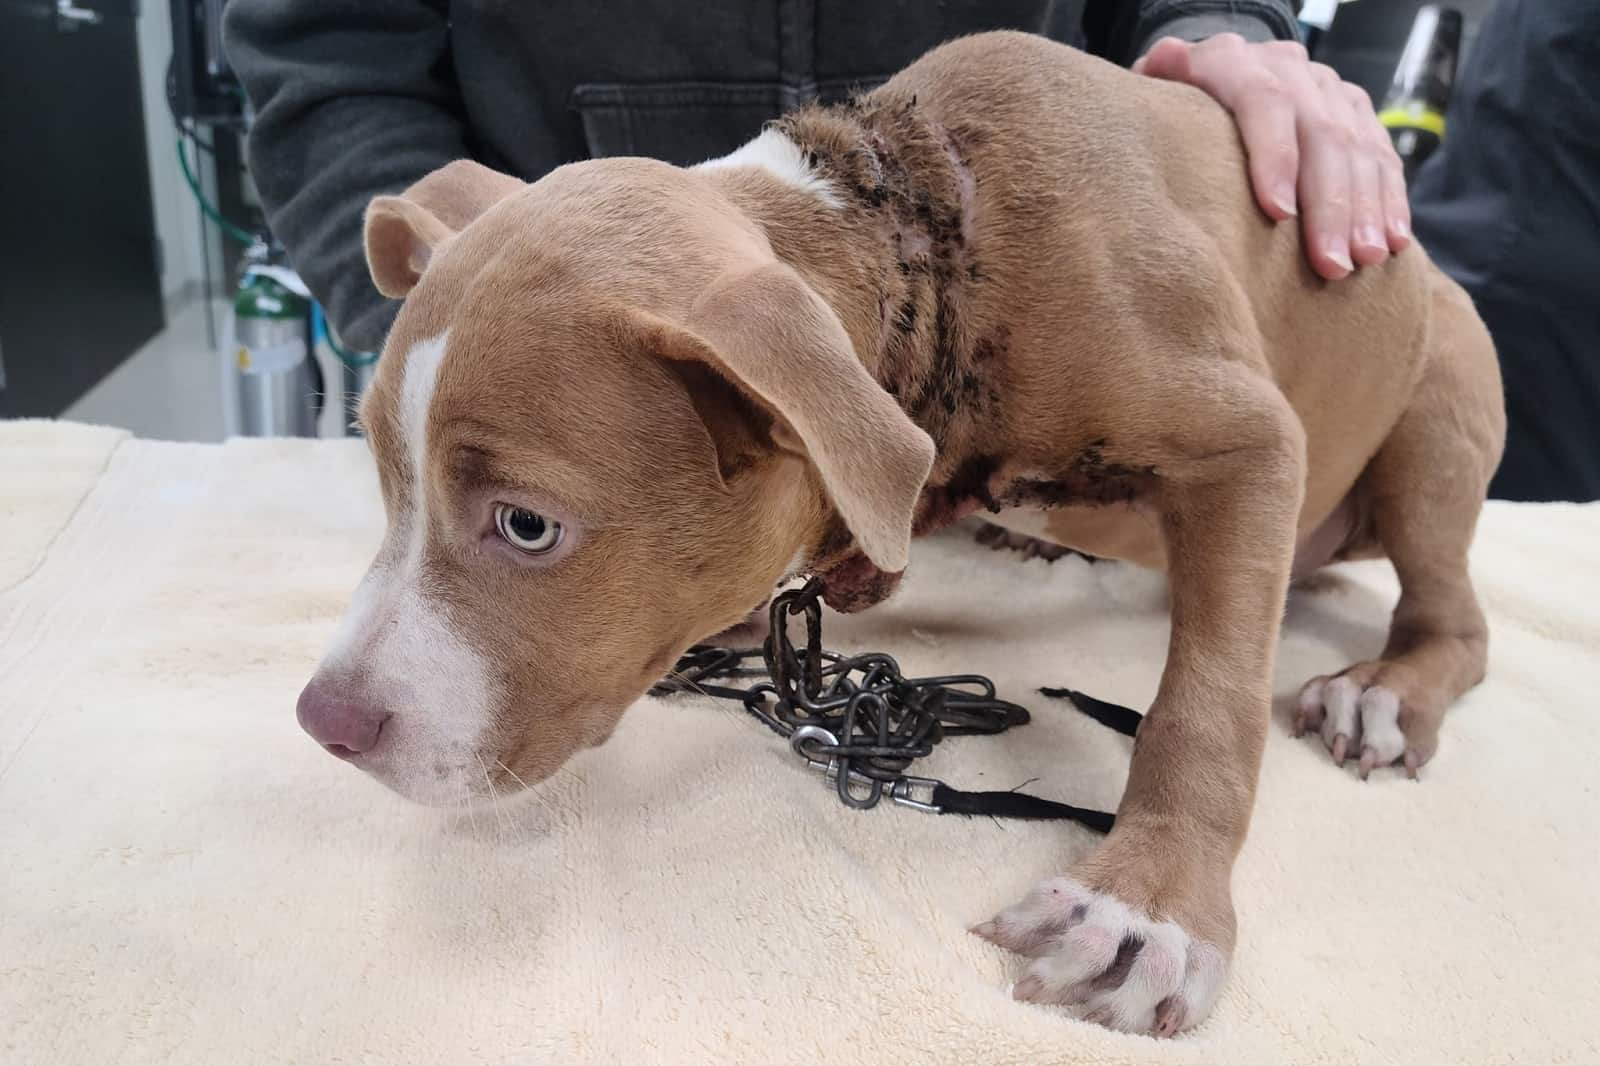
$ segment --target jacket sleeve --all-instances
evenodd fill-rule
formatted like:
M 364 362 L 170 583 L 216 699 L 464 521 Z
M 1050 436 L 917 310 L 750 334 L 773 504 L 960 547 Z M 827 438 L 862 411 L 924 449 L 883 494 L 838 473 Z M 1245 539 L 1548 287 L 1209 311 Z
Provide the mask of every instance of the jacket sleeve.
M 469 153 L 453 72 L 449 68 L 448 23 L 442 0 L 233 0 L 227 4 L 224 27 L 226 51 L 256 113 L 246 146 L 248 162 L 269 224 L 346 343 L 360 350 L 377 350 L 399 306 L 374 289 L 364 262 L 362 230 L 365 207 L 373 196 L 398 191 L 437 167 Z
M 1084 18 L 1088 49 L 1123 65 L 1130 65 L 1161 37 L 1174 36 L 1193 41 L 1224 32 L 1234 32 L 1251 41 L 1299 40 L 1297 14 L 1301 0 L 1088 0 Z

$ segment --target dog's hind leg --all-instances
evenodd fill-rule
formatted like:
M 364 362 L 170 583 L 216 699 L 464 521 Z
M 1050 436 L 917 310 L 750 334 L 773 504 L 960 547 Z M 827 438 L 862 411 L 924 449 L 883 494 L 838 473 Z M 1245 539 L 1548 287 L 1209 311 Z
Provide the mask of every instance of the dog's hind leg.
M 1363 778 L 1375 767 L 1402 762 L 1411 775 L 1436 752 L 1441 721 L 1452 702 L 1482 679 L 1486 664 L 1487 628 L 1468 574 L 1468 551 L 1490 479 L 1503 449 L 1505 423 L 1497 360 L 1490 339 L 1464 292 L 1441 276 L 1435 282 L 1427 367 L 1411 404 L 1365 472 L 1358 489 L 1376 539 L 1395 567 L 1402 589 L 1381 658 L 1353 665 L 1338 675 L 1313 678 L 1299 692 L 1295 733 L 1318 730 L 1337 763 L 1358 756 Z

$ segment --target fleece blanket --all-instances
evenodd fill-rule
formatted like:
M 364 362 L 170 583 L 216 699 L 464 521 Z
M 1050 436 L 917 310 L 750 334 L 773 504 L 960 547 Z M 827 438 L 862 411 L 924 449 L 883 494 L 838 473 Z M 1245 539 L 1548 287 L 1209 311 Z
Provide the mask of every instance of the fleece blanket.
M 1397 586 L 1386 563 L 1341 567 L 1289 603 L 1277 676 L 1278 698 L 1252 831 L 1234 878 L 1241 931 L 1233 976 L 1208 1023 L 1172 1042 L 1117 1034 L 1008 997 L 1020 963 L 964 931 L 1094 846 L 1080 827 L 933 816 L 894 806 L 854 813 L 762 726 L 708 699 L 641 700 L 611 739 L 517 801 L 494 809 L 416 809 L 325 754 L 296 729 L 292 704 L 382 534 L 374 472 L 360 442 L 153 443 L 71 424 L 11 423 L 0 425 L 0 1056 L 6 1065 L 146 1063 L 1031 1063 L 1423 1064 L 1599 1062 L 1600 712 L 1600 507 L 1491 505 L 1484 516 L 1472 568 L 1494 628 L 1490 678 L 1452 713 L 1441 752 L 1417 784 L 1385 772 L 1364 783 L 1332 766 L 1317 740 L 1289 738 L 1289 700 L 1301 680 L 1378 651 Z M 982 671 L 1035 712 L 1033 723 L 1000 737 L 947 740 L 926 770 L 966 788 L 1015 787 L 1084 805 L 1113 808 L 1126 772 L 1129 742 L 1035 693 L 1062 683 L 1139 708 L 1155 693 L 1167 632 L 1161 581 L 1128 568 L 997 555 L 957 532 L 918 544 L 904 589 L 880 610 L 826 621 L 827 640 L 844 649 L 886 648 L 912 672 Z

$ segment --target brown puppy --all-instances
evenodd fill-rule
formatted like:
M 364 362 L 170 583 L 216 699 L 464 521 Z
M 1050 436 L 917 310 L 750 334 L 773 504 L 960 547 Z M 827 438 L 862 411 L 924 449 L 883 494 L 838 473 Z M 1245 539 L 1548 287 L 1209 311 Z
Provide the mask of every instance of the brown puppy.
M 1233 123 L 1199 91 L 1136 76 L 1036 37 L 994 33 L 948 44 L 854 105 L 792 114 L 735 155 L 689 171 L 639 159 L 566 166 L 531 186 L 462 162 L 370 207 L 367 252 L 379 289 L 406 299 L 363 409 L 389 515 L 389 533 L 338 640 L 300 701 L 301 722 L 325 744 L 407 795 L 446 803 L 546 777 L 578 748 L 603 741 L 623 711 L 697 638 L 739 621 L 788 574 L 822 572 L 833 605 L 854 610 L 884 597 L 907 562 L 910 537 L 985 507 L 1010 526 L 1084 551 L 1165 569 L 1171 584 L 1172 639 L 1160 690 L 1140 733 L 1116 829 L 1091 857 L 976 931 L 1034 959 L 1016 995 L 1074 1005 L 1108 1026 L 1168 1034 L 1201 1021 L 1215 1000 L 1236 937 L 1229 874 L 1247 829 L 1267 725 L 1275 638 L 1290 577 L 1336 559 L 1387 553 L 1404 586 L 1383 657 L 1305 686 L 1298 725 L 1320 729 L 1337 759 L 1414 768 L 1434 754 L 1445 708 L 1483 675 L 1487 634 L 1467 574 L 1467 548 L 1504 435 L 1496 356 L 1465 295 L 1414 249 L 1341 283 L 1324 284 L 1305 266 L 1295 225 L 1273 225 L 1254 207 Z

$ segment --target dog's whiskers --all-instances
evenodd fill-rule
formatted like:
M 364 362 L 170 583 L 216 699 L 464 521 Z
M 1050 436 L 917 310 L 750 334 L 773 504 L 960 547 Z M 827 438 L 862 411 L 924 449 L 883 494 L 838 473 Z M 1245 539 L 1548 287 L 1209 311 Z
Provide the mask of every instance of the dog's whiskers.
M 461 804 L 467 814 L 474 841 L 482 843 L 482 839 L 473 809 L 471 790 L 464 777 L 461 781 L 461 789 L 466 801 Z
M 531 786 L 500 759 L 496 758 L 495 762 L 498 767 L 515 781 L 522 789 L 522 795 L 529 797 L 533 802 L 540 806 L 545 813 L 553 818 L 559 816 L 559 808 L 550 798 Z
M 691 690 L 697 692 L 701 691 L 698 682 L 678 670 L 674 668 L 669 668 L 666 673 L 666 677 L 671 680 L 685 686 Z
M 558 775 L 564 774 L 573 782 L 579 785 L 584 784 L 584 779 L 571 769 L 570 765 L 563 764 L 557 768 L 555 774 L 552 774 L 552 778 Z
M 525 790 L 529 790 L 529 786 L 525 781 L 500 759 L 496 758 L 495 761 L 498 768 L 512 778 L 519 786 Z
M 492 778 L 487 769 L 480 754 L 474 751 L 474 756 L 486 786 L 486 794 L 488 802 L 495 815 L 498 834 L 498 843 L 505 844 L 508 838 L 515 839 L 516 835 L 509 824 L 506 814 L 496 800 L 497 794 Z
M 666 678 L 684 686 L 689 694 L 710 697 L 695 679 L 691 678 L 674 668 L 668 668 Z M 735 718 L 739 717 L 739 705 L 713 698 L 711 705 L 719 714 Z

